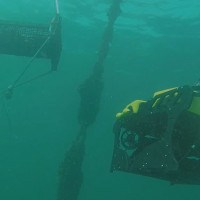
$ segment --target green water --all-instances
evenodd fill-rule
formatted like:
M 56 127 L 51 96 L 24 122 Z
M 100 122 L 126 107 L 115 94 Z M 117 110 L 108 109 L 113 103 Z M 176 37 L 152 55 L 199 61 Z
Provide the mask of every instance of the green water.
M 200 76 L 200 39 L 199 35 L 200 29 L 200 20 L 199 13 L 200 5 L 199 1 L 175 0 L 150 0 L 125 0 L 122 5 L 122 13 L 116 24 L 113 42 L 111 46 L 109 55 L 105 63 L 104 80 L 104 88 L 101 101 L 100 112 L 94 125 L 89 128 L 86 146 L 86 152 L 83 165 L 84 181 L 80 194 L 80 200 L 144 200 L 148 199 L 179 200 L 197 199 L 200 197 L 199 186 L 178 185 L 172 186 L 167 182 L 151 178 L 119 172 L 109 173 L 112 155 L 114 136 L 112 132 L 112 127 L 115 120 L 115 114 L 120 111 L 131 101 L 135 99 L 149 99 L 155 91 L 171 87 L 187 84 L 193 84 Z M 55 200 L 57 195 L 59 165 L 63 160 L 65 152 L 70 146 L 75 137 L 78 130 L 77 116 L 80 99 L 76 88 L 91 74 L 92 68 L 97 58 L 97 52 L 102 40 L 102 36 L 107 20 L 106 13 L 111 2 L 110 0 L 60 0 L 60 11 L 63 18 L 63 48 L 58 71 L 38 80 L 17 88 L 11 100 L 0 99 L 0 200 Z M 6 20 L 16 20 L 22 22 L 32 22 L 49 23 L 55 12 L 54 0 L 37 0 L 33 1 L 27 0 L 10 0 L 8 1 L 0 1 L 0 18 Z M 0 55 L 0 89 L 3 90 L 14 81 L 21 72 L 29 59 L 24 57 L 18 57 L 6 55 Z M 26 80 L 49 69 L 50 65 L 48 60 L 37 59 L 22 79 Z

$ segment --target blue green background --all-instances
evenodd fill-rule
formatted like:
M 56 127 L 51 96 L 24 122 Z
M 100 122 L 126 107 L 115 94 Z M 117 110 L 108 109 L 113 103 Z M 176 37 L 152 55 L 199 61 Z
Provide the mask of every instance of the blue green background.
M 115 114 L 120 111 L 129 103 L 135 99 L 147 99 L 151 97 L 153 92 L 171 87 L 187 84 L 194 84 L 200 77 L 200 2 L 196 0 L 124 0 L 121 6 L 122 12 L 115 26 L 113 41 L 105 65 L 104 78 L 104 85 L 99 114 L 94 125 L 89 128 L 87 137 L 85 159 L 83 164 L 84 180 L 79 198 L 81 200 L 144 200 L 148 199 L 155 200 L 187 200 L 200 198 L 199 186 L 189 185 L 176 185 L 172 186 L 167 182 L 147 177 L 119 172 L 109 173 L 112 155 L 114 136 L 112 132 L 112 127 L 115 120 Z M 102 41 L 102 35 L 107 22 L 107 12 L 112 0 L 59 0 L 60 10 L 63 20 L 63 49 L 58 71 L 38 80 L 15 89 L 12 100 L 0 99 L 0 199 L 5 200 L 55 200 L 57 195 L 59 167 L 64 157 L 66 151 L 70 146 L 75 138 L 78 131 L 77 115 L 79 107 L 80 99 L 77 89 L 82 82 L 91 74 L 93 66 L 97 58 L 97 53 Z M 0 19 L 13 21 L 48 24 L 55 14 L 55 2 L 51 0 L 0 0 Z M 13 82 L 23 69 L 30 58 L 0 55 L 0 89 L 3 90 Z M 37 59 L 23 78 L 24 81 L 51 68 L 48 60 Z

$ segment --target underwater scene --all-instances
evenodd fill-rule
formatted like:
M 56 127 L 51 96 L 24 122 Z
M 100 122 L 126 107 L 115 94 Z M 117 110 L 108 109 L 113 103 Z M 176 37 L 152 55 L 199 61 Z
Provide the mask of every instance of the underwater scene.
M 45 0 L 0 0 L 0 141 L 0 200 L 147 200 L 187 200 L 200 198 L 200 65 L 200 2 L 196 0 Z

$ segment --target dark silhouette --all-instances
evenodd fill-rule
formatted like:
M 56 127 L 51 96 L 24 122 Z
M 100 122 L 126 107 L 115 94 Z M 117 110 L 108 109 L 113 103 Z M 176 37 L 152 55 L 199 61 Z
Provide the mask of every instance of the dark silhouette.
M 99 51 L 97 62 L 95 63 L 93 72 L 89 78 L 79 87 L 79 91 L 81 99 L 79 112 L 78 116 L 78 120 L 80 127 L 80 131 L 77 136 L 71 147 L 67 152 L 63 163 L 61 166 L 60 181 L 58 193 L 58 200 L 77 200 L 81 187 L 83 179 L 82 167 L 82 163 L 84 158 L 84 146 L 87 133 L 87 128 L 94 123 L 97 115 L 99 111 L 99 107 L 101 95 L 103 87 L 103 82 L 102 77 L 104 69 L 103 65 L 106 58 L 108 54 L 110 44 L 112 41 L 113 32 L 113 28 L 115 21 L 121 12 L 120 8 L 120 4 L 123 0 L 113 0 L 113 3 L 110 8 L 108 14 L 108 18 L 109 20 L 103 36 L 103 41 Z

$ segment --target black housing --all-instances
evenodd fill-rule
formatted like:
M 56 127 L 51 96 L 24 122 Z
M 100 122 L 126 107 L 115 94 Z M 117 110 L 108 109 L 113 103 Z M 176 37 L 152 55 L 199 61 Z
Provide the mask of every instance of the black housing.
M 169 92 L 163 96 L 161 95 L 147 102 L 144 106 L 140 108 L 137 116 L 134 114 L 125 119 L 120 119 L 115 123 L 114 128 L 115 139 L 113 155 L 111 167 L 111 171 L 120 171 L 138 174 L 157 178 L 170 181 L 173 184 L 200 184 L 200 116 L 196 114 L 187 111 L 191 104 L 193 96 L 192 89 L 189 87 L 183 87 Z M 151 107 L 159 97 L 161 103 L 166 95 L 172 96 L 171 100 L 166 104 L 161 104 L 153 108 Z M 175 92 L 180 94 L 174 99 Z

